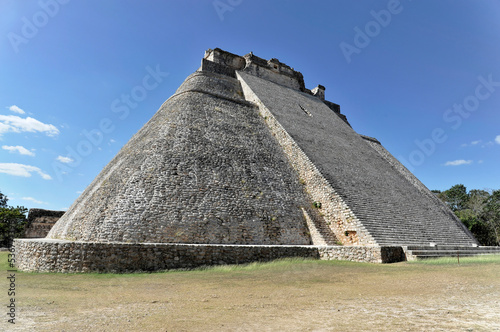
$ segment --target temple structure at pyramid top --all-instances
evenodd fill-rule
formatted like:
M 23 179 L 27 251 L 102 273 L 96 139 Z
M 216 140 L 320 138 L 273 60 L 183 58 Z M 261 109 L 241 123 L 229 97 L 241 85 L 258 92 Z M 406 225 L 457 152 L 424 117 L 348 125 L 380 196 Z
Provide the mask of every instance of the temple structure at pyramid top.
M 45 239 L 20 239 L 15 241 L 19 269 L 34 271 L 118 271 L 153 270 L 227 263 L 237 263 L 294 256 L 377 262 L 405 260 L 404 248 L 411 246 L 437 246 L 477 247 L 478 243 L 459 219 L 375 139 L 358 134 L 351 127 L 337 104 L 325 100 L 325 88 L 320 85 L 310 91 L 305 86 L 302 74 L 276 59 L 265 60 L 252 54 L 240 56 L 219 49 L 207 50 L 199 69 L 189 76 L 143 128 L 136 133 L 58 221 Z

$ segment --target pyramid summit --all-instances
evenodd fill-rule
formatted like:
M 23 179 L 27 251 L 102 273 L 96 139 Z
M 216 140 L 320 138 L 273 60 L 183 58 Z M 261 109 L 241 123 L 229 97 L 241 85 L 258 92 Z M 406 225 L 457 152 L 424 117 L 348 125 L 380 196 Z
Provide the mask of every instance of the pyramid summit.
M 30 271 L 117 271 L 156 270 L 228 263 L 238 263 L 292 256 L 377 262 L 403 261 L 407 246 L 437 246 L 477 247 L 478 243 L 457 217 L 375 139 L 355 133 L 338 105 L 325 99 L 325 86 L 306 89 L 302 74 L 276 59 L 265 60 L 250 53 L 241 57 L 217 48 L 207 50 L 199 69 L 190 75 L 149 121 L 126 144 L 57 222 L 45 239 L 15 239 L 18 268 Z

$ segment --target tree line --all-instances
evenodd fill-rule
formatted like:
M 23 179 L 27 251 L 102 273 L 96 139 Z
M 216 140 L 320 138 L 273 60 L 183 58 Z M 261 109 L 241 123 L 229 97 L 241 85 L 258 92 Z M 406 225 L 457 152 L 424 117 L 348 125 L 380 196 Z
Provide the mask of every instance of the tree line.
M 469 191 L 463 184 L 458 184 L 445 191 L 436 190 L 432 190 L 443 202 L 447 204 L 450 208 L 477 239 L 481 245 L 488 246 L 496 246 L 500 245 L 500 190 L 492 190 L 492 191 L 473 189 Z
M 28 209 L 22 206 L 13 207 L 7 205 L 8 199 L 5 195 L 0 192 L 0 247 L 9 248 L 12 244 L 13 238 L 20 238 L 24 237 L 24 233 L 27 222 L 27 215 Z

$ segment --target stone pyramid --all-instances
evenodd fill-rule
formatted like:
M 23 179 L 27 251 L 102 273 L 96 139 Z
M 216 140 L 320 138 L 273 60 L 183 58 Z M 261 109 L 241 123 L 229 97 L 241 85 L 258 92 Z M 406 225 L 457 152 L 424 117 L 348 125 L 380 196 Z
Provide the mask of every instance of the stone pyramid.
M 240 56 L 218 49 L 206 51 L 200 68 L 186 79 L 173 96 L 168 99 L 148 123 L 127 143 L 66 212 L 43 240 L 16 240 L 20 269 L 46 271 L 110 271 L 149 270 L 267 259 L 286 256 L 328 257 L 366 261 L 399 260 L 401 246 L 435 244 L 465 246 L 477 246 L 477 241 L 447 207 L 386 150 L 376 139 L 360 135 L 353 130 L 337 104 L 325 100 L 325 88 L 319 84 L 314 90 L 306 90 L 302 74 L 275 59 L 265 60 L 251 54 Z M 317 254 L 320 247 L 328 248 L 329 254 Z

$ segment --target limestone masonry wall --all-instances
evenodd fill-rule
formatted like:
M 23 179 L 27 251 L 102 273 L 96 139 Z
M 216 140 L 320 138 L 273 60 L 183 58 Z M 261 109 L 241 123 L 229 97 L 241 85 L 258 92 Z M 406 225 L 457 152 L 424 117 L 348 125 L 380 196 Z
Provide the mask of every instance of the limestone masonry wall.
M 285 155 L 273 138 L 255 106 L 244 100 L 239 82 L 233 78 L 210 72 L 196 72 L 185 80 L 174 96 L 168 99 L 148 123 L 129 141 L 61 219 L 49 234 L 48 238 L 69 240 L 165 243 L 269 244 L 310 244 L 311 240 L 301 208 L 310 208 L 310 203 Z
M 217 72 L 226 74 L 233 76 L 235 70 L 241 70 L 250 74 L 281 85 L 294 89 L 307 92 L 313 94 L 311 91 L 305 88 L 304 80 L 302 74 L 285 64 L 274 58 L 269 60 L 265 60 L 250 53 L 243 56 L 239 56 L 217 48 L 213 50 L 210 49 L 206 51 L 205 56 L 202 62 L 202 68 L 213 70 L 217 66 Z M 209 65 L 206 61 L 221 65 L 222 66 Z M 324 95 L 324 86 L 323 89 L 323 97 Z
M 16 239 L 14 244 L 18 268 L 24 271 L 55 272 L 118 272 L 151 271 L 229 264 L 240 264 L 258 261 L 269 261 L 274 259 L 294 257 L 330 260 L 346 260 L 359 262 L 388 263 L 404 260 L 404 254 L 401 247 L 355 246 L 350 247 L 302 246 L 278 245 L 271 246 L 257 245 L 221 245 L 199 244 L 144 244 L 88 242 L 53 240 L 44 239 L 28 240 Z

